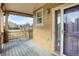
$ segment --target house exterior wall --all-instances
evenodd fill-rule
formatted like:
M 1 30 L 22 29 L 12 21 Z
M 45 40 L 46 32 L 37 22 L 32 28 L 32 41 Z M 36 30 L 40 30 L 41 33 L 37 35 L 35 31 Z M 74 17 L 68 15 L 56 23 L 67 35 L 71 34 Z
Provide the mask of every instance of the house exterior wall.
M 55 52 L 55 12 L 56 10 L 59 10 L 59 9 L 62 10 L 62 12 L 61 12 L 62 26 L 63 26 L 63 13 L 62 13 L 64 8 L 68 7 L 73 6 L 77 4 L 63 4 L 62 5 L 61 4 L 51 8 L 50 8 L 50 13 L 48 14 L 45 13 L 45 10 L 43 11 L 44 14 L 43 14 L 43 25 L 42 26 L 38 26 L 33 28 L 33 41 L 36 43 L 41 47 L 48 50 L 49 52 Z M 63 40 L 65 39 L 63 38 L 64 33 L 60 35 L 62 35 L 61 42 L 60 43 L 61 43 L 61 46 L 60 46 L 60 53 L 61 53 L 61 56 L 63 54 Z M 46 7 L 46 8 L 44 8 L 44 6 L 41 9 L 43 8 L 43 9 L 49 9 Z M 53 6 L 53 5 L 50 5 L 50 6 Z M 62 30 L 63 30 L 63 27 L 62 27 Z M 49 6 L 48 6 L 49 7 Z M 38 10 L 37 10 L 38 11 Z M 35 20 L 35 19 L 34 19 Z
M 49 51 L 49 52 L 53 52 L 55 50 L 55 45 L 54 45 L 55 44 L 55 20 L 52 18 L 53 16 L 52 16 L 53 14 L 52 14 L 52 8 L 49 8 L 49 13 L 45 12 L 46 9 L 48 9 L 48 7 L 52 6 L 52 4 L 49 6 L 48 7 L 45 6 L 45 7 L 42 7 L 41 9 L 43 8 L 43 25 L 42 26 L 38 26 L 33 28 L 33 41 L 36 43 L 41 47 Z M 45 8 L 45 7 L 47 7 Z M 34 20 L 35 20 L 35 19 Z
M 51 11 L 50 14 L 46 14 L 48 15 L 44 14 L 43 17 L 43 25 L 42 26 L 38 26 L 33 29 L 33 41 L 39 45 L 40 47 L 45 48 L 50 51 L 51 51 L 52 45 L 52 41 L 51 43 L 52 39 L 52 22 L 51 18 L 52 20 L 51 15 Z
M 43 12 L 44 14 L 43 14 L 43 25 L 42 26 L 38 26 L 33 28 L 33 41 L 39 45 L 41 47 L 48 50 L 49 52 L 55 52 L 55 12 L 53 11 L 53 9 L 55 10 L 55 9 L 60 9 L 63 8 L 64 4 L 60 4 L 59 5 L 57 4 L 57 5 L 52 4 L 46 7 L 46 6 L 45 7 L 44 6 L 42 8 L 40 8 L 41 9 L 43 8 L 44 9 Z M 45 11 L 46 9 L 49 9 L 50 10 L 50 13 L 48 14 Z M 51 8 L 49 8 L 50 6 Z M 66 6 L 67 4 L 65 5 Z M 35 12 L 34 15 L 35 15 Z M 54 5 L 54 6 L 53 5 Z M 52 6 L 52 7 L 51 6 Z M 38 11 L 38 10 L 37 10 Z M 34 19 L 35 20 L 35 19 Z M 35 21 L 34 22 L 35 22 Z

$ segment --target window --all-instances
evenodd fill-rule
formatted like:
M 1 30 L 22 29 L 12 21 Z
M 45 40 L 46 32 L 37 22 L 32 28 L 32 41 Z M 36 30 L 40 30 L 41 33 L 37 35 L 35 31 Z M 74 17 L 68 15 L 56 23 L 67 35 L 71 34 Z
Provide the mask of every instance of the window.
M 39 10 L 36 12 L 36 25 L 43 25 L 43 9 Z

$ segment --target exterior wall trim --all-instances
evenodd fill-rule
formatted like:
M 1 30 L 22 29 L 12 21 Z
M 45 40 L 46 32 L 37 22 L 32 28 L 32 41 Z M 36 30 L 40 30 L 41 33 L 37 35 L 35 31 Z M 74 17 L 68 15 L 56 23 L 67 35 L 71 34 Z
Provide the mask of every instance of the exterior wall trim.
M 43 25 L 43 14 L 44 16 L 43 12 L 43 8 L 39 10 L 36 12 L 36 26 L 40 26 Z M 41 18 L 42 16 L 42 23 L 41 24 L 37 24 L 37 13 L 40 12 L 40 10 L 42 14 Z

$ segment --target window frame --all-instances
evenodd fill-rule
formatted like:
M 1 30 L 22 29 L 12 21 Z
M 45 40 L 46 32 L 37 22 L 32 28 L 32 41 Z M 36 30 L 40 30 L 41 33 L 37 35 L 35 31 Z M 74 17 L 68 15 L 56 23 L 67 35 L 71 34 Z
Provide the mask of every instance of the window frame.
M 43 25 L 43 8 L 37 11 L 36 12 L 36 18 L 35 16 L 36 20 L 36 26 L 40 26 Z M 37 23 L 38 18 L 41 18 L 42 22 L 41 23 Z M 40 11 L 42 15 L 39 17 L 37 17 L 37 15 Z

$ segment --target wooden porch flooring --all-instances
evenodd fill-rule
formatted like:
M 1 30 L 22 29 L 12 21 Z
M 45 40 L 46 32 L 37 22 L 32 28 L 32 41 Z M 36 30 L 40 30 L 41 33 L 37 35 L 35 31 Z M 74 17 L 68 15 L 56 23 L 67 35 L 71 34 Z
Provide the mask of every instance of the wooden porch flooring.
M 35 43 L 34 44 L 32 40 L 27 40 L 29 41 L 25 40 L 21 39 L 22 40 L 15 39 L 12 41 L 7 42 L 9 43 L 4 44 L 4 46 L 3 50 L 1 54 L 1 56 L 50 56 L 52 55 L 48 52 L 46 52 L 48 51 L 41 48 L 39 48 Z

